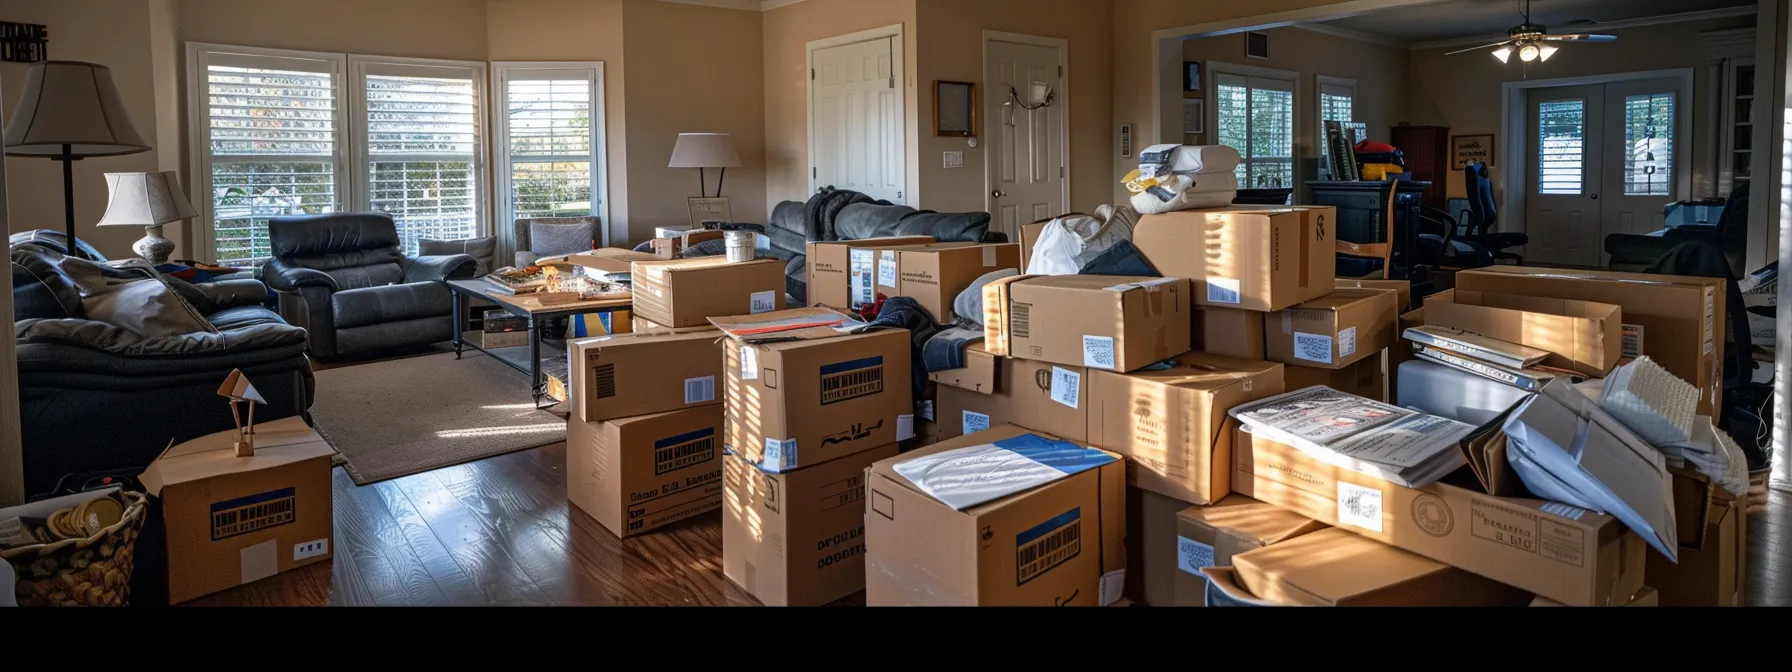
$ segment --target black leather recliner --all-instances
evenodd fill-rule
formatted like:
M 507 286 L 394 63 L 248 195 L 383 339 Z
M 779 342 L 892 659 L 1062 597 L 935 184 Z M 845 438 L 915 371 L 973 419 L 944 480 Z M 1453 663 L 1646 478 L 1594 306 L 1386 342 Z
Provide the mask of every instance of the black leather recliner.
M 242 369 L 268 402 L 255 412 L 258 422 L 304 414 L 314 399 L 313 373 L 305 351 L 305 333 L 262 305 L 268 292 L 261 282 L 249 279 L 190 284 L 170 279 L 169 284 L 217 331 L 167 336 L 145 336 L 88 317 L 77 284 L 60 268 L 63 246 L 41 242 L 15 244 L 10 251 L 26 490 L 30 494 L 48 493 L 64 475 L 91 472 L 136 473 L 174 441 L 179 442 L 234 428 L 229 406 L 215 391 L 233 369 Z M 146 269 L 106 272 L 120 278 L 148 277 Z
M 477 263 L 467 254 L 404 257 L 395 224 L 388 214 L 373 212 L 271 218 L 269 227 L 273 258 L 262 267 L 262 278 L 280 294 L 281 316 L 308 330 L 311 353 L 320 358 L 369 353 L 447 341 L 453 338 L 451 295 L 444 280 L 472 278 Z

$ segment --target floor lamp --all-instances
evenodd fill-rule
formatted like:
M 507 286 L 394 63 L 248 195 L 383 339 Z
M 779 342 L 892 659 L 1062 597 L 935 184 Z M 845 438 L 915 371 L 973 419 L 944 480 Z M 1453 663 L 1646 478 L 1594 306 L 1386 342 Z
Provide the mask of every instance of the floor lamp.
M 150 150 L 131 122 L 108 67 L 93 63 L 66 61 L 47 61 L 30 65 L 23 94 L 4 131 L 5 153 L 10 156 L 40 157 L 62 162 L 67 251 L 70 255 L 79 256 L 76 232 L 72 166 L 74 161 L 89 157 L 126 155 Z

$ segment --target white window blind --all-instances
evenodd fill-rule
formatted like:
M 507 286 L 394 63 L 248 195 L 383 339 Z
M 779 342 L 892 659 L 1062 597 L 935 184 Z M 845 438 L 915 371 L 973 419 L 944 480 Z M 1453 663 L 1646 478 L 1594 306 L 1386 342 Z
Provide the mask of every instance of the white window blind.
M 602 69 L 600 63 L 566 64 L 497 64 L 499 109 L 498 176 L 500 217 L 507 222 L 522 218 L 603 215 Z
M 1219 143 L 1239 150 L 1243 161 L 1236 171 L 1241 188 L 1292 188 L 1294 184 L 1293 156 L 1294 136 L 1294 83 L 1292 79 L 1216 72 L 1215 102 Z
M 1582 99 L 1540 101 L 1538 108 L 1539 155 L 1537 161 L 1539 171 L 1538 182 L 1538 193 L 1544 195 L 1582 195 L 1584 188 L 1584 174 L 1586 147 L 1586 101 Z
M 1675 110 L 1675 95 L 1671 93 L 1626 96 L 1624 108 L 1625 140 L 1624 171 L 1624 193 L 1628 196 L 1667 196 L 1672 194 Z
M 270 216 L 332 213 L 344 204 L 339 179 L 343 172 L 340 80 L 343 60 L 327 55 L 270 55 L 194 47 L 190 54 L 199 83 L 194 129 L 198 168 L 194 197 L 214 241 L 214 258 L 221 264 L 247 266 L 270 256 L 266 222 Z
M 396 223 L 405 254 L 416 254 L 420 239 L 457 240 L 477 236 L 482 228 L 482 99 L 483 67 L 479 65 L 439 65 L 408 62 L 399 63 L 350 58 L 358 92 L 357 167 L 365 191 L 356 200 L 358 207 L 390 214 Z

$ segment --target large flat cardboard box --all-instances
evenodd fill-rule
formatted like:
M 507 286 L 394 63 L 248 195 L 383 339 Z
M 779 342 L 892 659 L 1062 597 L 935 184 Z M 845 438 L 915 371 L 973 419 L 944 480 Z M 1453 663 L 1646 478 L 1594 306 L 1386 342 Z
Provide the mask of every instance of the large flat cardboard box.
M 333 523 L 331 465 L 335 450 L 297 416 L 256 424 L 253 456 L 236 457 L 236 430 L 215 433 L 171 447 L 150 464 L 139 479 L 149 495 L 160 499 L 165 537 L 168 577 L 168 599 L 172 605 L 332 558 Z
M 716 392 L 722 378 L 723 358 L 719 342 L 726 339 L 718 329 L 695 327 L 661 332 L 637 332 L 572 341 L 570 371 L 577 369 L 576 396 L 581 420 L 592 422 L 722 403 Z
M 1000 424 L 1013 424 L 1074 441 L 1087 441 L 1092 398 L 1088 383 L 1090 371 L 1084 367 L 1057 365 L 1039 361 L 998 358 L 996 362 L 998 374 L 998 393 L 984 394 L 955 387 L 940 386 L 936 393 L 935 415 L 940 439 L 952 438 L 984 430 Z
M 1743 500 L 1695 471 L 1677 468 L 1673 472 L 1676 521 L 1680 526 L 1677 562 L 1672 562 L 1652 548 L 1648 554 L 1647 579 L 1658 591 L 1663 606 L 1743 606 L 1747 551 L 1747 517 Z
M 826 306 L 841 310 L 848 310 L 873 300 L 863 296 L 874 289 L 875 261 L 874 250 L 879 247 L 928 243 L 934 240 L 931 236 L 899 236 L 845 241 L 816 241 L 807 243 L 805 254 L 807 299 L 810 306 Z
M 955 300 L 979 278 L 988 273 L 1005 269 L 1020 270 L 1019 245 L 1012 243 L 1001 243 L 953 247 L 899 248 L 900 266 L 897 292 L 891 295 L 912 298 L 939 323 L 951 323 L 959 317 L 954 310 Z
M 1233 491 L 1264 502 L 1573 606 L 1620 605 L 1642 587 L 1646 542 L 1611 516 L 1541 500 L 1486 495 L 1471 481 L 1444 480 L 1421 489 L 1410 489 L 1372 476 L 1326 464 L 1284 444 L 1252 436 L 1241 428 L 1235 436 Z
M 770 606 L 822 606 L 864 590 L 865 470 L 874 462 L 898 455 L 898 445 L 890 444 L 811 467 L 781 474 L 765 473 L 733 453 L 725 455 L 725 492 L 723 524 L 723 570 L 727 578 Z
M 871 332 L 820 339 L 753 344 L 726 343 L 725 403 L 728 420 L 726 446 L 762 469 L 779 474 L 911 438 L 914 409 L 910 366 L 911 332 L 901 329 L 880 329 Z
M 980 341 L 968 346 L 965 351 L 966 367 L 930 372 L 928 376 L 929 380 L 943 386 L 955 387 L 983 394 L 994 394 L 997 390 L 998 358 L 990 353 Z
M 1278 311 L 1267 318 L 1266 333 L 1268 359 L 1286 364 L 1335 369 L 1349 366 L 1397 344 L 1397 294 L 1377 289 L 1338 289 L 1323 297 Z
M 1210 506 L 1192 506 L 1177 512 L 1174 558 L 1175 568 L 1172 603 L 1176 606 L 1206 606 L 1207 579 L 1200 570 L 1207 567 L 1231 566 L 1233 555 L 1277 543 L 1326 528 L 1325 524 L 1234 493 Z M 1147 563 L 1163 560 L 1154 556 L 1146 559 Z
M 1197 306 L 1195 327 L 1192 339 L 1196 350 L 1220 355 L 1252 360 L 1267 360 L 1265 333 L 1265 312 L 1210 306 Z
M 1237 206 L 1223 209 L 1185 211 L 1143 216 L 1134 228 L 1133 243 L 1162 275 L 1191 279 L 1197 304 L 1271 312 L 1329 294 L 1335 287 L 1335 208 L 1328 206 L 1250 208 Z
M 769 259 L 730 263 L 723 257 L 633 262 L 633 305 L 635 314 L 655 324 L 676 328 L 708 325 L 708 318 L 762 313 L 783 310 L 785 306 L 785 262 Z
M 1175 600 L 1176 564 L 1176 529 L 1178 512 L 1188 506 L 1186 502 L 1134 487 L 1127 487 L 1127 514 L 1126 555 L 1129 560 L 1125 593 L 1132 602 L 1148 606 L 1172 606 Z
M 880 246 L 873 251 L 875 261 L 871 300 L 875 301 L 875 294 L 882 294 L 888 297 L 902 296 L 903 288 L 901 282 L 902 257 L 901 250 L 938 250 L 973 247 L 980 244 L 971 242 L 958 241 L 954 242 L 934 242 L 897 246 Z
M 1410 280 L 1392 280 L 1345 278 L 1336 278 L 1336 289 L 1377 289 L 1396 292 L 1397 298 L 1397 310 L 1402 314 L 1412 310 L 1411 301 L 1412 296 Z
M 568 422 L 567 487 L 569 501 L 619 537 L 633 536 L 720 508 L 722 491 L 720 437 L 723 413 L 721 406 L 711 405 L 599 422 Z
M 619 248 L 599 248 L 589 252 L 568 255 L 552 263 L 591 269 L 606 274 L 623 273 L 632 275 L 632 263 L 636 261 L 655 261 L 660 259 L 658 255 Z
M 1701 389 L 1698 413 L 1708 415 L 1721 406 L 1723 384 L 1720 369 L 1725 347 L 1726 294 L 1723 279 L 1604 271 L 1498 266 L 1457 273 L 1457 289 L 1598 302 L 1622 307 L 1623 355 L 1629 357 L 1647 355 L 1670 372 Z
M 1103 606 L 1119 600 L 1125 583 L 1125 493 L 1123 460 L 1117 460 L 1014 494 L 957 511 L 922 491 L 894 469 L 897 463 L 954 449 L 985 445 L 1027 434 L 1057 438 L 1010 425 L 1001 425 L 876 462 L 867 472 L 868 496 L 866 523 L 866 603 L 874 606 Z
M 1230 493 L 1231 450 L 1227 411 L 1238 405 L 1283 393 L 1283 365 L 1200 353 L 1187 353 L 1177 357 L 1174 366 L 1125 374 L 1097 371 L 1089 372 L 1088 442 L 1127 457 L 1128 484 L 1194 504 L 1210 504 Z
M 1286 605 L 1315 606 L 1525 606 L 1533 597 L 1521 590 L 1373 540 L 1338 529 L 1324 529 L 1235 555 L 1232 563 L 1243 588 L 1264 601 Z
M 1389 349 L 1384 349 L 1374 355 L 1340 369 L 1331 369 L 1302 366 L 1286 366 L 1283 371 L 1285 388 L 1290 391 L 1316 386 L 1323 386 L 1385 403 L 1394 398 L 1389 395 L 1390 372 L 1388 368 Z
M 1189 301 L 1189 285 L 1186 279 L 1072 275 L 1068 276 L 1023 276 L 992 282 L 985 286 L 985 348 L 996 355 L 1123 372 L 1139 369 L 1188 351 L 1191 346 L 1192 307 Z
M 1604 377 L 1618 364 L 1622 349 L 1622 311 L 1617 305 L 1577 300 L 1555 299 L 1512 294 L 1453 289 L 1427 297 L 1423 311 L 1424 323 L 1461 329 L 1485 336 L 1549 351 L 1551 355 L 1543 364 L 1576 371 L 1597 377 Z

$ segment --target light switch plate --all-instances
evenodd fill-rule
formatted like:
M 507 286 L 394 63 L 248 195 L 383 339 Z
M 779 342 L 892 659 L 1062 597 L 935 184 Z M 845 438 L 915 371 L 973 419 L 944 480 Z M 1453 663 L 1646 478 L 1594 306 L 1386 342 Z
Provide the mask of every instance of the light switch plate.
M 943 153 L 944 157 L 944 168 L 949 169 L 960 168 L 964 168 L 964 152 L 960 151 L 948 151 Z

